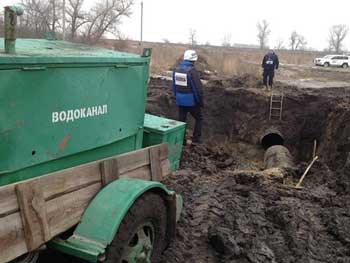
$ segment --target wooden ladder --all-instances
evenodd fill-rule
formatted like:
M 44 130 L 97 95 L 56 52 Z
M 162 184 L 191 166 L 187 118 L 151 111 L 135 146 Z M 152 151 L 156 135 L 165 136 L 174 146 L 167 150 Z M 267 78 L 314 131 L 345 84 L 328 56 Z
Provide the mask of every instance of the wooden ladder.
M 283 102 L 284 98 L 284 93 L 283 89 L 280 91 L 276 91 L 272 90 L 271 93 L 270 104 L 269 121 L 276 120 L 282 121 Z

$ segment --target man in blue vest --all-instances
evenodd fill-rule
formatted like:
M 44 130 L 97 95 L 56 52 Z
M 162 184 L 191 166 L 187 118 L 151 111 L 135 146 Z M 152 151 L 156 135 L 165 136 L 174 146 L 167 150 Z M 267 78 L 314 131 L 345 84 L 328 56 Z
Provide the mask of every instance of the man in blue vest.
M 203 97 L 202 84 L 200 79 L 199 74 L 194 65 L 198 58 L 196 51 L 192 50 L 187 50 L 184 55 L 184 59 L 182 63 L 174 70 L 173 75 L 173 89 L 176 99 L 176 103 L 179 108 L 179 121 L 186 122 L 188 113 L 190 113 L 195 120 L 195 125 L 192 140 L 192 144 L 198 144 L 202 143 L 202 124 L 203 118 L 202 113 L 203 101 Z
M 263 74 L 263 83 L 265 87 L 267 90 L 272 89 L 273 85 L 273 81 L 275 74 L 275 69 L 276 71 L 279 67 L 279 61 L 278 56 L 273 52 L 275 51 L 270 50 L 264 57 L 262 62 Z

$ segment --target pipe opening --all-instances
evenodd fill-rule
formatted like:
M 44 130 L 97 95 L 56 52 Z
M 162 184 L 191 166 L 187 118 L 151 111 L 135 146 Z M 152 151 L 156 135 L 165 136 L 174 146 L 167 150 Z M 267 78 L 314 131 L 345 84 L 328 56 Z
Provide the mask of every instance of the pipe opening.
M 266 150 L 272 146 L 279 145 L 284 145 L 284 140 L 282 136 L 279 132 L 270 132 L 272 133 L 268 133 L 262 137 L 261 142 L 262 145 L 265 150 Z

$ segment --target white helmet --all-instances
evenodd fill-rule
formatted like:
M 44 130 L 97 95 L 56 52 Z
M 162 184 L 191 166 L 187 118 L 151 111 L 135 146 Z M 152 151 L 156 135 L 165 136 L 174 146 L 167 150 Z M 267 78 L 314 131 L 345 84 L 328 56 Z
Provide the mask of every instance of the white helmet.
M 196 51 L 194 50 L 187 50 L 184 54 L 184 60 L 192 61 L 196 61 L 198 60 L 198 56 Z

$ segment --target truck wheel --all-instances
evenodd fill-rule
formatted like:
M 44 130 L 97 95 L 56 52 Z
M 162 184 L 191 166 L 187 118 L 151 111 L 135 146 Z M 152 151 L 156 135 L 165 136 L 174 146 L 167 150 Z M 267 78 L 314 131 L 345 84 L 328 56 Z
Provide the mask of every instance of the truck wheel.
M 324 67 L 329 67 L 330 65 L 327 61 L 325 64 L 324 62 Z
M 40 252 L 31 252 L 33 253 L 29 253 L 18 258 L 10 262 L 11 263 L 36 263 L 38 259 L 39 253 Z
M 160 195 L 153 193 L 146 193 L 137 200 L 125 216 L 113 241 L 106 254 L 106 263 L 154 263 L 159 261 L 162 252 L 165 247 L 166 243 L 167 209 L 163 199 Z
M 344 63 L 342 66 L 342 68 L 345 68 L 343 69 L 348 68 L 348 64 Z

